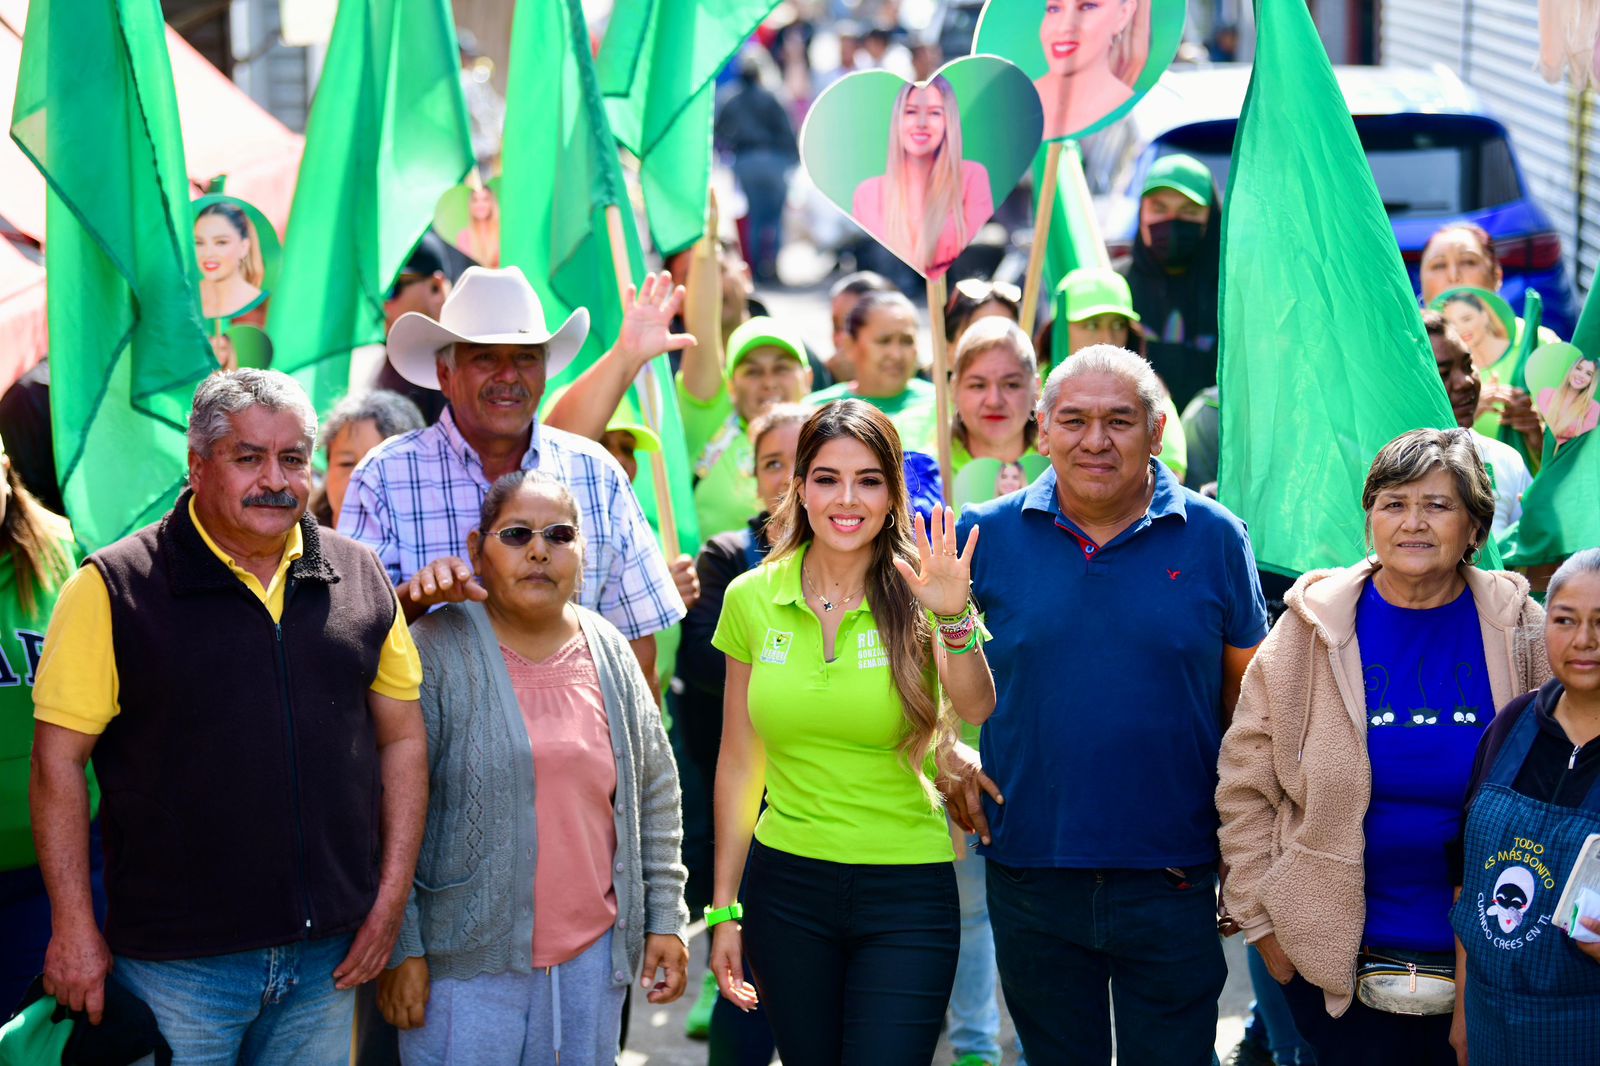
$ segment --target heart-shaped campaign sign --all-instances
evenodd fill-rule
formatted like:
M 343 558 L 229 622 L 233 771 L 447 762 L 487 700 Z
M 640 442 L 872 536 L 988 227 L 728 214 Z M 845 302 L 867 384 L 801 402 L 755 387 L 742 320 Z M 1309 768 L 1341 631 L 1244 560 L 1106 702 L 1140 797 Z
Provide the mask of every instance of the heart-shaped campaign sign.
M 811 107 L 800 137 L 801 158 L 812 183 L 868 233 L 926 278 L 939 278 L 976 235 L 1027 170 L 1039 146 L 1042 117 L 1038 96 L 1027 76 L 1010 62 L 991 56 L 968 56 L 944 65 L 925 82 L 912 84 L 887 71 L 868 71 L 849 75 L 828 88 Z
M 979 18 L 973 51 L 1002 57 L 1018 65 L 1034 83 L 1044 114 L 1043 138 L 1047 141 L 1081 138 L 1121 118 L 1153 87 L 1172 60 L 1181 41 L 1186 14 L 1185 0 L 989 0 Z

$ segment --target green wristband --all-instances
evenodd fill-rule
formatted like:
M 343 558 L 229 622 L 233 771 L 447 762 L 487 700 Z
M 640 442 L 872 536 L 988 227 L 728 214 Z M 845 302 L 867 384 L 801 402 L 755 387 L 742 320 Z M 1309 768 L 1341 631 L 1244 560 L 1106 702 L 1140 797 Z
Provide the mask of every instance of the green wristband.
M 727 921 L 740 921 L 745 913 L 741 903 L 736 901 L 728 906 L 719 909 L 705 908 L 704 915 L 706 927 L 710 928 Z

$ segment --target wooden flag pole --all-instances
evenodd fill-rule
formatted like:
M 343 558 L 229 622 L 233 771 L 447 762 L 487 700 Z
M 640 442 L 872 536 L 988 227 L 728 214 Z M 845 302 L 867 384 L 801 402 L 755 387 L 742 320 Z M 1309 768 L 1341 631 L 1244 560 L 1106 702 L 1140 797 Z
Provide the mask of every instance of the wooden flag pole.
M 949 370 L 945 323 L 947 292 L 945 275 L 927 280 L 927 297 L 932 337 L 932 375 L 935 388 L 937 439 L 936 447 L 944 500 L 949 501 L 953 494 L 950 391 Z
M 1059 165 L 1063 141 L 1052 141 L 1047 148 L 1044 179 L 1039 198 L 1026 277 L 1020 323 L 1022 330 L 1031 337 L 1034 332 L 1041 280 L 1048 246 L 1048 239 L 1056 195 Z
M 650 454 L 652 481 L 655 493 L 658 525 L 663 551 L 669 563 L 680 555 L 680 546 L 664 453 L 658 450 Z M 629 258 L 620 205 L 608 205 L 605 211 L 609 244 L 615 271 L 619 300 L 625 300 L 628 286 L 634 283 L 629 270 Z M 647 364 L 638 383 L 642 415 L 647 426 L 664 442 L 662 426 L 659 380 L 652 365 Z

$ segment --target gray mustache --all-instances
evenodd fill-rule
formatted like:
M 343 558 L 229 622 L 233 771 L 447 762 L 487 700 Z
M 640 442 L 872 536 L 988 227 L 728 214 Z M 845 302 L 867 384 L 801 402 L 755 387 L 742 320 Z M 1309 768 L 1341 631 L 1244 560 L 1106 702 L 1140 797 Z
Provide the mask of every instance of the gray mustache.
M 284 492 L 270 493 L 247 497 L 242 501 L 244 507 L 294 508 L 299 506 L 299 501 L 293 494 L 286 491 Z

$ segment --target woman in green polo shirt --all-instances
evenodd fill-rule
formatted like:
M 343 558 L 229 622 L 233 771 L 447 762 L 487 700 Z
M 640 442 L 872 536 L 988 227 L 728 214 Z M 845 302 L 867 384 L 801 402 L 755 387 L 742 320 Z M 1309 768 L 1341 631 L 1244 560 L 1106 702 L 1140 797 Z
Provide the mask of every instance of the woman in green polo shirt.
M 913 304 L 899 291 L 865 293 L 846 317 L 846 330 L 854 343 L 856 378 L 810 394 L 807 402 L 817 406 L 845 398 L 862 399 L 889 416 L 906 450 L 934 454 L 937 429 L 934 385 L 918 377 L 917 318 Z
M 9 1011 L 42 968 L 51 930 L 49 901 L 39 867 L 31 827 L 28 790 L 34 724 L 33 685 L 43 641 L 61 586 L 73 572 L 75 561 L 72 532 L 66 519 L 47 510 L 24 486 L 9 457 L 0 448 L 0 1006 Z M 91 856 L 96 912 L 103 915 L 97 823 Z M 91 812 L 97 809 L 99 795 L 90 769 Z
M 929 533 L 919 516 L 912 527 L 898 434 L 886 415 L 861 401 L 843 400 L 817 411 L 801 429 L 793 479 L 772 521 L 773 549 L 767 562 L 730 583 L 713 643 L 727 658 L 723 735 L 716 785 L 716 873 L 708 924 L 713 925 L 712 964 L 724 996 L 748 1010 L 757 994 L 742 978 L 746 950 L 782 1059 L 789 1066 L 830 1066 L 850 1062 L 926 1066 L 935 1050 L 958 956 L 959 918 L 951 839 L 928 773 L 955 739 L 943 698 L 963 721 L 980 725 L 994 708 L 994 690 L 969 598 L 973 536 L 958 553 L 951 513 L 937 509 Z

